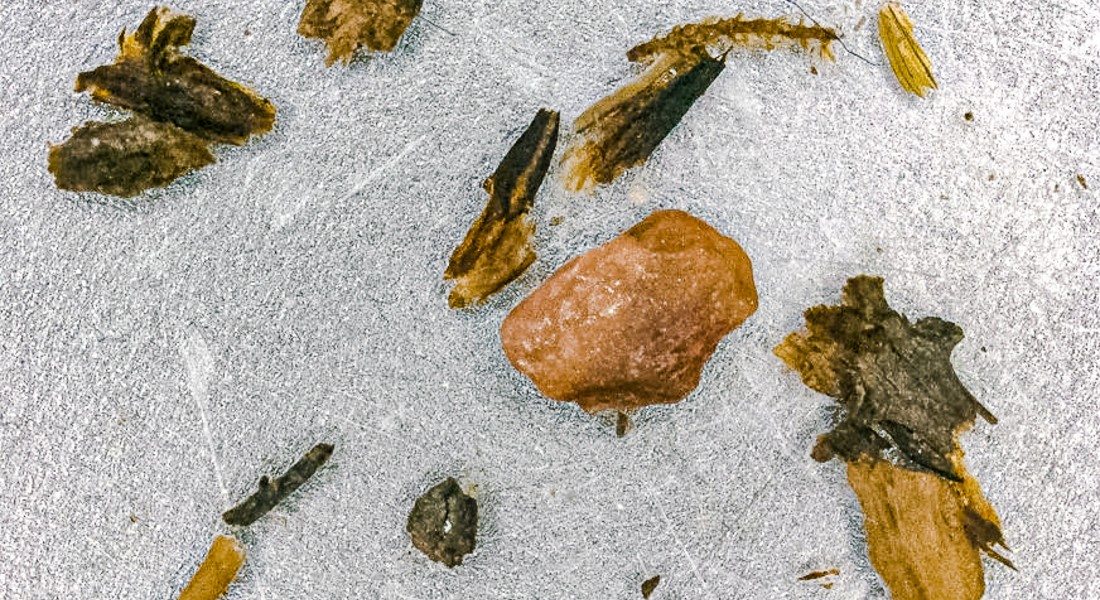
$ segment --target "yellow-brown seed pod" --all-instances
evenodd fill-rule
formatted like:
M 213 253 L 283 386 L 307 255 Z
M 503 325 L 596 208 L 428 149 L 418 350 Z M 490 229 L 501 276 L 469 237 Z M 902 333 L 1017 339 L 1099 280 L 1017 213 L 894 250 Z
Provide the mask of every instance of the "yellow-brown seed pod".
M 924 97 L 927 90 L 936 88 L 937 84 L 933 75 L 930 61 L 913 34 L 913 24 L 905 12 L 897 2 L 887 2 L 881 9 L 879 15 L 879 34 L 892 69 L 901 86 L 908 92 Z

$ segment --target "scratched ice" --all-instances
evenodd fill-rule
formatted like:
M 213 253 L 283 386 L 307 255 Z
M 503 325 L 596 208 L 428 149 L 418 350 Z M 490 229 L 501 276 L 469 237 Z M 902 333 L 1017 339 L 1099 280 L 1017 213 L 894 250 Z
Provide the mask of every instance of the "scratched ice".
M 625 50 L 678 23 L 729 12 L 798 16 L 787 2 L 488 2 L 428 2 L 395 52 L 325 69 L 322 43 L 295 34 L 301 2 L 187 0 L 173 5 L 198 17 L 193 53 L 215 70 L 271 98 L 279 110 L 275 130 L 242 148 L 218 148 L 218 163 L 129 203 L 58 192 L 46 168 L 47 143 L 60 143 L 74 124 L 111 114 L 71 91 L 77 73 L 113 59 L 118 31 L 137 26 L 150 3 L 1 2 L 0 131 L 6 144 L 0 179 L 0 443 L 7 461 L 0 475 L 0 598 L 174 598 L 223 526 L 221 512 L 253 491 L 260 474 L 278 475 L 318 441 L 337 444 L 332 461 L 292 497 L 250 528 L 248 561 L 231 599 L 639 598 L 641 581 L 661 574 L 654 598 L 821 598 L 819 583 L 797 579 L 810 571 L 840 569 L 830 599 L 884 598 L 861 541 L 860 514 L 838 464 L 816 464 L 808 456 L 816 435 L 828 429 L 828 399 L 810 392 L 770 352 L 816 303 L 834 303 L 842 282 L 861 271 L 884 276 L 891 305 L 913 318 L 935 314 L 963 326 L 967 336 L 955 352 L 957 372 L 1001 422 L 963 435 L 967 462 L 1000 513 L 1019 573 L 990 564 L 988 598 L 1100 598 L 1096 456 L 1100 254 L 1100 103 L 1100 9 L 1084 1 L 907 3 L 941 87 L 924 102 L 901 92 L 885 64 L 869 65 L 839 49 L 836 63 L 814 63 L 803 53 L 731 54 L 728 67 L 645 166 L 589 197 L 565 194 L 553 170 L 536 203 L 538 260 L 527 274 L 478 311 L 449 311 L 442 274 L 451 251 L 485 205 L 481 184 L 540 106 L 561 110 L 564 136 L 578 113 L 633 75 Z M 567 404 L 542 399 L 499 351 L 498 326 L 510 307 L 571 256 L 611 238 L 659 207 L 687 209 L 739 241 L 754 261 L 761 309 L 719 346 L 697 391 L 679 405 L 642 410 L 626 438 Z M 449 474 L 476 488 L 482 513 L 477 550 L 452 571 L 413 550 L 403 527 L 414 498 Z M 800 4 L 823 23 L 839 25 L 850 48 L 880 63 L 872 2 L 809 0 Z

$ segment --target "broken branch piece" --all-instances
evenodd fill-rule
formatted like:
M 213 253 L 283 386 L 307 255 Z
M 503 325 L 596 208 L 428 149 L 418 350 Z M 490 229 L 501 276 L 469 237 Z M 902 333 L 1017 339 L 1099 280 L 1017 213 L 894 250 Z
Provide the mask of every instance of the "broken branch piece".
M 933 75 L 930 61 L 915 37 L 913 31 L 913 25 L 907 14 L 897 2 L 887 2 L 881 9 L 879 15 L 879 35 L 892 70 L 903 89 L 923 98 L 927 90 L 936 88 L 937 84 Z
M 452 308 L 461 308 L 484 300 L 504 287 L 525 271 L 536 257 L 530 241 L 536 226 L 526 219 L 550 164 L 558 136 L 559 116 L 556 112 L 541 108 L 526 130 L 514 144 L 493 174 L 483 182 L 483 188 L 490 194 L 487 205 L 462 242 L 454 251 L 444 275 L 447 280 L 456 280 L 456 285 L 450 294 L 449 303 Z
M 818 306 L 805 311 L 807 331 L 792 333 L 775 350 L 776 355 L 798 372 L 808 387 L 833 397 L 846 409 L 833 431 L 819 437 L 812 456 L 822 462 L 836 455 L 848 464 L 848 479 L 864 510 L 870 559 L 897 600 L 933 598 L 979 599 L 985 588 L 979 550 L 1011 566 L 992 546 L 1004 544 L 999 519 L 964 466 L 957 436 L 980 415 L 991 424 L 997 421 L 960 382 L 949 359 L 953 348 L 964 336 L 958 325 L 931 316 L 912 323 L 887 305 L 881 278 L 859 276 L 847 281 L 840 306 Z
M 834 30 L 815 25 L 793 24 L 785 19 L 746 19 L 739 15 L 728 19 L 711 18 L 700 23 L 677 26 L 668 34 L 632 48 L 627 54 L 628 59 L 646 66 L 641 76 L 590 107 L 574 123 L 575 137 L 562 157 L 564 185 L 570 191 L 583 191 L 613 181 L 627 169 L 644 163 L 661 142 L 681 120 L 688 110 L 723 70 L 727 54 L 735 47 L 771 49 L 783 43 L 808 48 L 815 47 L 824 58 L 833 59 L 829 44 L 838 38 Z
M 245 549 L 235 537 L 220 535 L 213 542 L 205 558 L 194 575 L 179 596 L 179 600 L 215 600 L 221 597 L 227 592 L 230 585 L 235 579 L 245 559 Z
M 334 449 L 334 445 L 319 443 L 289 469 L 284 475 L 271 482 L 266 475 L 260 478 L 258 490 L 245 500 L 223 514 L 223 520 L 230 525 L 247 526 L 259 519 L 306 482 L 330 457 Z
M 408 26 L 421 10 L 422 0 L 308 0 L 299 22 L 298 33 L 305 37 L 323 39 L 328 50 L 326 65 L 330 66 L 337 61 L 350 62 L 354 52 L 362 45 L 373 51 L 389 51 L 394 48 Z

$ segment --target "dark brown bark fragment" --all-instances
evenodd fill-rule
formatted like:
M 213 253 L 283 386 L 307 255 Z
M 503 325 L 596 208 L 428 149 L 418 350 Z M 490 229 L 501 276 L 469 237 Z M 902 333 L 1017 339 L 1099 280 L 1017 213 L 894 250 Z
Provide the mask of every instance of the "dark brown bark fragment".
M 957 437 L 980 415 L 991 424 L 997 421 L 960 382 L 949 359 L 953 348 L 963 337 L 960 327 L 932 316 L 913 323 L 889 307 L 883 293 L 883 279 L 859 275 L 846 283 L 841 306 L 818 306 L 805 311 L 807 331 L 790 334 L 774 351 L 781 359 L 800 373 L 806 386 L 836 398 L 846 411 L 832 431 L 820 437 L 812 455 L 821 461 L 837 456 L 848 463 L 848 480 L 864 511 L 869 557 L 897 600 L 940 598 L 975 600 L 984 594 L 984 575 L 979 550 L 1011 566 L 992 546 L 1005 544 L 998 516 L 964 466 Z
M 194 18 L 159 7 L 151 11 L 133 35 L 120 35 L 120 52 L 114 64 L 102 66 L 78 76 L 76 86 L 78 92 L 89 91 L 95 100 L 144 114 L 154 120 L 170 122 L 194 134 L 214 142 L 242 144 L 252 135 L 266 133 L 273 125 L 276 110 L 270 102 L 247 89 L 222 77 L 195 59 L 179 54 L 179 48 L 189 43 L 195 24 Z
M 182 174 L 215 161 L 208 145 L 215 142 L 242 144 L 252 135 L 270 131 L 276 111 L 269 101 L 218 74 L 192 58 L 179 54 L 179 48 L 188 44 L 195 26 L 195 18 L 160 7 L 151 10 L 133 34 L 120 33 L 119 51 L 114 63 L 78 75 L 75 90 L 90 92 L 94 100 L 134 111 L 135 115 L 128 120 L 108 123 L 90 122 L 74 131 L 74 136 L 59 146 L 50 146 L 49 167 L 59 188 L 77 191 L 92 191 L 126 197 L 134 196 L 150 188 L 164 186 Z
M 646 66 L 641 76 L 590 107 L 574 123 L 576 136 L 563 156 L 565 186 L 572 191 L 588 190 L 597 185 L 611 182 L 628 169 L 643 164 L 723 69 L 727 54 L 736 47 L 771 49 L 781 45 L 792 45 L 818 49 L 822 57 L 832 59 L 830 43 L 838 38 L 834 30 L 816 25 L 793 24 L 785 18 L 767 19 L 747 19 L 740 15 L 726 19 L 710 18 L 698 23 L 677 26 L 670 33 L 634 47 L 627 54 L 628 59 Z
M 478 508 L 476 500 L 464 493 L 455 479 L 450 477 L 430 489 L 417 499 L 408 517 L 407 530 L 414 546 L 431 559 L 451 567 L 461 565 L 464 557 L 475 549 L 478 520 Z
M 576 137 L 561 160 L 565 170 L 565 186 L 572 191 L 579 191 L 612 181 L 627 169 L 644 163 L 661 142 L 681 120 L 691 106 L 706 90 L 724 68 L 724 62 L 700 52 L 663 54 L 650 65 L 638 80 L 629 83 L 591 107 L 574 122 Z
M 641 585 L 641 592 L 644 599 L 648 600 L 660 582 L 661 577 L 658 575 L 644 581 Z
M 956 448 L 955 432 L 979 415 L 992 424 L 997 421 L 960 382 L 949 359 L 954 346 L 963 339 L 962 330 L 954 324 L 932 316 L 913 323 L 886 305 L 881 278 L 862 276 L 851 279 L 845 287 L 841 306 L 818 306 L 805 312 L 808 333 L 792 333 L 776 350 L 777 355 L 802 374 L 804 383 L 816 390 L 834 397 L 847 411 L 833 430 L 819 438 L 813 457 L 823 461 L 837 455 L 850 463 L 862 456 L 883 458 L 888 450 L 897 450 L 911 468 L 926 469 L 948 479 L 961 480 L 948 457 Z
M 258 520 L 302 485 L 329 459 L 334 449 L 333 445 L 321 443 L 316 445 L 282 476 L 272 481 L 266 476 L 261 477 L 258 490 L 245 500 L 223 514 L 223 520 L 230 525 L 247 526 Z
M 324 40 L 328 50 L 326 65 L 330 65 L 339 60 L 349 62 L 357 48 L 364 46 L 373 51 L 389 51 L 394 48 L 408 26 L 421 10 L 422 0 L 308 0 L 298 25 L 298 33 L 305 37 Z
M 504 287 L 525 271 L 536 257 L 530 241 L 536 229 L 527 217 L 550 164 L 558 136 L 559 116 L 557 112 L 540 109 L 526 130 L 513 145 L 496 170 L 482 185 L 489 195 L 486 207 L 451 257 L 443 278 L 457 282 L 449 297 L 450 307 L 458 308 L 481 302 Z
M 136 114 L 128 120 L 115 122 L 89 122 L 74 130 L 71 138 L 61 145 L 50 145 L 48 166 L 59 188 L 74 191 L 91 191 L 123 197 L 131 197 L 151 188 L 163 187 L 183 174 L 215 162 L 206 141 L 171 124 L 153 121 Z

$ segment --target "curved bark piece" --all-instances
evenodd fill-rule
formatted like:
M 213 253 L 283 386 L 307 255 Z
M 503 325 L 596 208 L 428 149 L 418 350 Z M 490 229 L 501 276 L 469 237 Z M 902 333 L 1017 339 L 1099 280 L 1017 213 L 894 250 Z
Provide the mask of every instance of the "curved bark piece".
M 229 525 L 247 526 L 259 519 L 306 482 L 330 457 L 334 449 L 334 445 L 319 443 L 289 469 L 284 475 L 271 482 L 266 475 L 260 478 L 258 490 L 244 501 L 223 514 L 223 520 Z
M 408 26 L 420 11 L 423 0 L 308 0 L 299 22 L 298 33 L 304 37 L 323 39 L 328 50 L 326 65 L 330 66 L 337 61 L 350 62 L 354 52 L 362 45 L 373 51 L 389 51 L 394 48 Z
M 454 250 L 443 278 L 457 282 L 449 297 L 451 308 L 459 308 L 482 302 L 522 274 L 537 257 L 530 242 L 536 227 L 526 218 L 549 167 L 558 137 L 559 113 L 541 108 L 526 130 L 514 144 L 496 170 L 482 185 L 490 195 L 485 209 L 467 233 L 462 243 Z
M 235 537 L 220 535 L 213 542 L 205 558 L 192 578 L 179 596 L 179 600 L 215 600 L 221 597 L 227 592 L 230 585 L 235 579 L 245 559 L 245 549 Z

